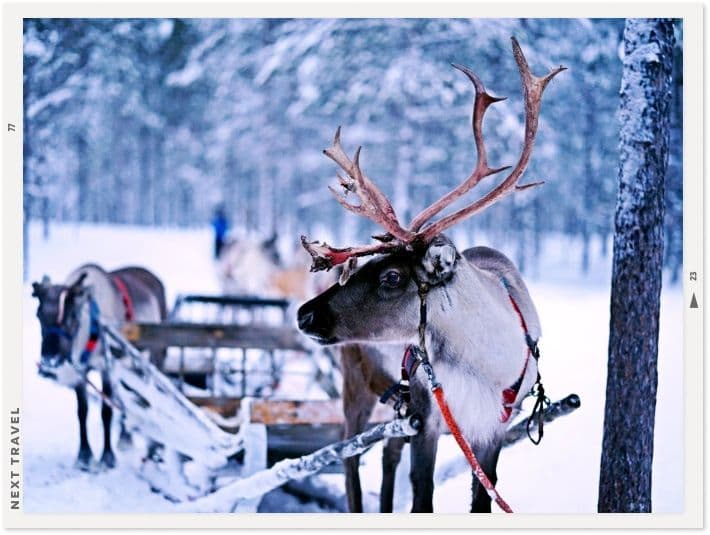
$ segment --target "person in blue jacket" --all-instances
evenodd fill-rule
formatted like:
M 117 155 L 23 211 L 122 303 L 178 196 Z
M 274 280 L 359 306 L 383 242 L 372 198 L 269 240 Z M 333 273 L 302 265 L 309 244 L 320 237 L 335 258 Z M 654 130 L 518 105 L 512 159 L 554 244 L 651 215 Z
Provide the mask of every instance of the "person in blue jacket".
M 215 239 L 214 244 L 214 258 L 219 258 L 229 227 L 229 223 L 223 206 L 219 205 L 215 210 L 212 220 L 212 226 L 214 230 Z

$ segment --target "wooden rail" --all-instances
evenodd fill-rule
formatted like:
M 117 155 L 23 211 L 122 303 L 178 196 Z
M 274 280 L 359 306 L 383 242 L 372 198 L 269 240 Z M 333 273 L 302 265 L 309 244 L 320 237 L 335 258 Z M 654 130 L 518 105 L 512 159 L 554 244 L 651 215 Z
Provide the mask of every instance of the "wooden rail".
M 253 423 L 260 423 L 268 425 L 299 424 L 309 425 L 344 424 L 344 419 L 341 399 L 316 400 L 295 400 L 251 399 L 250 404 L 250 411 L 249 420 Z M 243 401 L 239 398 L 225 398 L 197 397 L 189 396 L 189 400 L 199 407 L 218 414 L 223 418 L 227 419 L 237 415 Z M 379 423 L 388 421 L 393 418 L 393 410 L 390 406 L 383 404 L 377 404 L 369 420 L 370 423 Z
M 256 307 L 267 307 L 288 308 L 290 303 L 287 299 L 269 298 L 264 298 L 252 296 L 226 295 L 203 295 L 187 294 L 178 296 L 176 300 L 176 306 L 189 303 L 207 303 L 224 305 L 229 306 Z
M 181 311 L 191 305 L 214 305 L 219 309 L 223 311 L 228 310 L 244 310 L 250 313 L 261 310 L 276 309 L 281 312 L 282 321 L 285 320 L 287 310 L 290 305 L 289 301 L 285 299 L 273 298 L 263 298 L 254 296 L 234 295 L 211 295 L 183 294 L 178 296 L 176 300 L 170 315 L 171 320 L 179 320 L 181 316 Z
M 274 350 L 308 351 L 300 334 L 294 328 L 282 326 L 215 324 L 198 324 L 186 322 L 151 323 L 142 322 L 126 324 L 121 331 L 127 340 L 143 348 L 152 349 L 160 349 L 168 347 L 207 348 L 232 348 Z

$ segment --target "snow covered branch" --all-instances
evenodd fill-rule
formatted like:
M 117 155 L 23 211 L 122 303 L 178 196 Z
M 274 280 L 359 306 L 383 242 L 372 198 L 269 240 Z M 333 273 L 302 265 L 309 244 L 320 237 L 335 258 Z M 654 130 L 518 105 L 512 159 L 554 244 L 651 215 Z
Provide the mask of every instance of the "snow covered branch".
M 375 443 L 386 438 L 410 436 L 415 435 L 420 425 L 418 421 L 399 419 L 380 424 L 352 438 L 324 447 L 311 454 L 295 459 L 285 459 L 273 465 L 270 469 L 261 471 L 253 475 L 230 484 L 203 498 L 181 505 L 178 510 L 185 512 L 232 512 L 240 501 L 261 496 L 293 479 L 300 479 L 315 474 L 328 465 L 343 459 L 361 454 L 367 450 Z
M 571 413 L 581 406 L 580 397 L 575 394 L 571 394 L 566 397 L 550 404 L 544 411 L 544 423 L 550 423 L 559 418 Z M 436 469 L 435 476 L 435 484 L 439 485 L 452 478 L 471 469 L 468 461 L 462 456 L 458 456 Z M 519 442 L 527 437 L 527 428 L 528 418 L 526 417 L 508 429 L 502 447 L 507 448 Z

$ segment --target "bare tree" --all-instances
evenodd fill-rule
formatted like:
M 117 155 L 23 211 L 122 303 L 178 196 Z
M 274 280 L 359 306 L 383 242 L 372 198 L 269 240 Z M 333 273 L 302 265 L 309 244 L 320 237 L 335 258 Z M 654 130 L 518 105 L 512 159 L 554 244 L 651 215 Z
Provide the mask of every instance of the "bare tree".
M 657 348 L 663 252 L 664 184 L 668 160 L 669 124 L 674 36 L 673 21 L 668 19 L 627 19 L 624 33 L 624 63 L 621 87 L 619 184 L 615 221 L 608 369 L 598 508 L 598 512 L 650 512 L 655 407 L 657 384 Z

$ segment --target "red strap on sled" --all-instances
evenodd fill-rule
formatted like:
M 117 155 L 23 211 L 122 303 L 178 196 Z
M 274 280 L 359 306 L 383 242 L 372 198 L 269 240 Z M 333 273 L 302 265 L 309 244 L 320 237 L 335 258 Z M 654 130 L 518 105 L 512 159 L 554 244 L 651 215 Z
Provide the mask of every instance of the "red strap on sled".
M 134 315 L 133 304 L 130 295 L 126 286 L 122 279 L 116 275 L 112 275 L 112 279 L 121 296 L 125 311 L 125 321 L 131 321 L 134 319 Z

